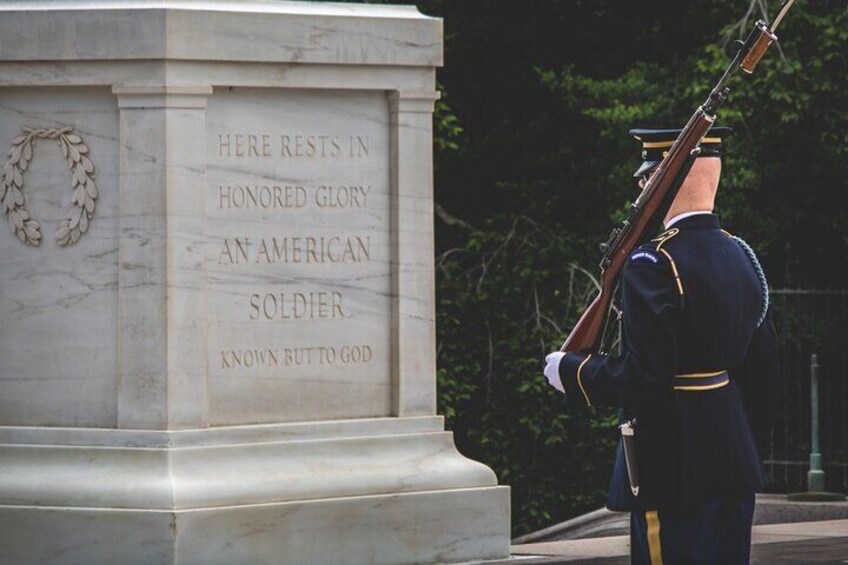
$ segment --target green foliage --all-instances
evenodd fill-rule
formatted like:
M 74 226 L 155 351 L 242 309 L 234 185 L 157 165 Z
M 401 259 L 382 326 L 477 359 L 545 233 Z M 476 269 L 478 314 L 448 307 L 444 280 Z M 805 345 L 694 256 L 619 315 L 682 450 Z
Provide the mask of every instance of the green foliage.
M 754 21 L 727 23 L 739 16 L 739 2 L 722 1 L 709 4 L 725 23 L 697 33 L 711 38 L 701 45 L 663 43 L 663 58 L 646 57 L 648 42 L 632 48 L 630 36 L 615 40 L 612 47 L 629 65 L 586 66 L 585 58 L 599 53 L 572 53 L 547 66 L 528 55 L 522 60 L 528 72 L 522 84 L 527 105 L 481 124 L 470 107 L 487 99 L 462 97 L 467 93 L 481 94 L 447 69 L 442 77 L 460 114 L 456 123 L 447 104 L 437 107 L 436 132 L 448 132 L 459 123 L 472 123 L 450 144 L 437 139 L 437 200 L 468 223 L 437 224 L 440 253 L 437 264 L 438 313 L 439 406 L 464 453 L 495 468 L 501 482 L 512 486 L 514 533 L 524 533 L 602 505 L 613 455 L 614 414 L 584 408 L 576 398 L 567 402 L 547 384 L 541 373 L 543 355 L 557 348 L 591 294 L 597 244 L 636 194 L 629 176 L 638 164 L 638 145 L 626 133 L 635 126 L 681 126 L 729 63 L 727 44 L 748 32 Z M 846 189 L 848 98 L 845 91 L 848 8 L 845 4 L 800 2 L 781 28 L 782 48 L 773 47 L 754 75 L 737 78 L 718 121 L 736 127 L 728 146 L 718 211 L 725 225 L 757 247 L 773 285 L 834 284 L 828 265 L 845 260 L 848 217 L 844 207 L 834 206 Z M 467 45 L 470 37 L 486 42 L 473 23 L 454 32 L 448 46 Z M 659 17 L 651 23 L 656 36 L 665 38 L 680 21 Z M 585 34 L 603 33 L 603 16 Z M 485 67 L 477 69 L 477 80 L 486 82 Z M 599 11 L 621 2 L 599 2 Z M 501 19 L 496 23 L 510 29 L 511 23 Z
M 486 462 L 496 470 L 501 482 L 513 486 L 515 532 L 526 532 L 566 513 L 593 509 L 600 504 L 609 475 L 614 437 L 609 411 L 587 412 L 576 403 L 569 406 L 541 377 L 541 360 L 547 352 L 558 348 L 566 323 L 575 320 L 594 285 L 588 277 L 574 268 L 563 278 L 560 259 L 574 254 L 574 246 L 566 234 L 552 232 L 528 217 L 516 216 L 509 225 L 487 224 L 485 230 L 471 232 L 464 247 L 445 251 L 439 260 L 437 322 L 439 330 L 439 410 L 446 415 L 449 427 L 463 432 L 457 439 L 460 449 L 467 455 Z
M 438 89 L 442 97 L 436 101 L 434 109 L 434 145 L 436 150 L 444 152 L 451 151 L 457 151 L 459 148 L 459 143 L 463 130 L 456 115 L 452 113 L 445 99 L 446 93 L 443 85 L 439 84 Z

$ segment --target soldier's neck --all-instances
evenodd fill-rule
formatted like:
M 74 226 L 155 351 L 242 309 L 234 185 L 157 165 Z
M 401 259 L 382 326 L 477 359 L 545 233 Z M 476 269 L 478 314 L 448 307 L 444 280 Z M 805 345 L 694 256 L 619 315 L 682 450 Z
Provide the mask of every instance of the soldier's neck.
M 669 220 L 679 215 L 691 212 L 712 212 L 714 208 L 716 191 L 714 186 L 710 183 L 692 183 L 684 182 L 668 211 L 664 219 L 664 223 L 668 224 Z
M 719 181 L 720 165 L 720 159 L 697 159 L 691 171 L 681 186 L 664 219 L 664 224 L 668 225 L 670 220 L 682 214 L 693 212 L 713 212 L 715 203 L 715 199 Z
M 687 178 L 684 182 L 673 201 L 666 214 L 663 223 L 667 226 L 670 220 L 682 214 L 686 214 L 692 212 L 712 212 L 715 207 L 715 197 L 718 186 L 718 179 L 693 179 Z

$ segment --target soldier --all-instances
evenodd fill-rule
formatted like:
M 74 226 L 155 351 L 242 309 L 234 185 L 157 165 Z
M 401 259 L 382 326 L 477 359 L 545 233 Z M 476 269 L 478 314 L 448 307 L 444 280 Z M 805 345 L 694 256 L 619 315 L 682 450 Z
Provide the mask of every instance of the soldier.
M 779 372 L 776 339 L 768 304 L 768 289 L 763 272 L 751 248 L 722 229 L 713 210 L 721 169 L 722 141 L 732 130 L 714 126 L 703 140 L 700 153 L 665 217 L 665 232 L 632 252 L 623 271 L 621 287 L 622 351 L 616 356 L 556 352 L 547 355 L 544 373 L 551 385 L 590 406 L 612 406 L 622 408 L 622 421 L 635 420 L 635 462 L 638 486 L 629 482 L 623 443 L 618 445 L 607 505 L 611 510 L 631 511 L 631 563 L 685 563 L 748 564 L 755 491 L 763 485 L 764 473 L 754 437 L 764 435 Z M 643 185 L 681 130 L 633 130 L 629 133 L 642 142 L 644 161 L 635 175 Z

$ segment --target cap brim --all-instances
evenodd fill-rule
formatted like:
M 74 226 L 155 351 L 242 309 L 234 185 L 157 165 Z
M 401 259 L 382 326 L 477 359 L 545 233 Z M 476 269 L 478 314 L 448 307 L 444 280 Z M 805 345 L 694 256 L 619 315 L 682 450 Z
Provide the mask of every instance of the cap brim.
M 634 178 L 638 178 L 643 176 L 649 171 L 658 165 L 662 161 L 644 161 L 641 165 L 633 175 Z

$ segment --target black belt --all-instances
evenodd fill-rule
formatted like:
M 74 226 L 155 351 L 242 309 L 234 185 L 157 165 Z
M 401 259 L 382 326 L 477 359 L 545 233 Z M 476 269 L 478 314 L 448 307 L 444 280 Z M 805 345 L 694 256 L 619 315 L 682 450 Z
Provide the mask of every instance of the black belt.
M 677 375 L 673 377 L 673 389 L 677 391 L 708 391 L 726 386 L 729 382 L 729 375 L 727 371 L 718 371 L 709 373 L 697 373 Z

